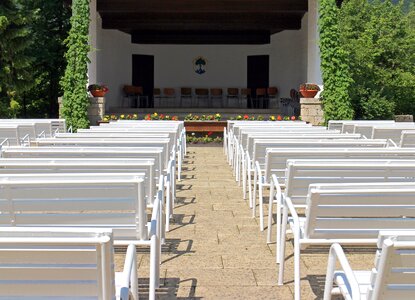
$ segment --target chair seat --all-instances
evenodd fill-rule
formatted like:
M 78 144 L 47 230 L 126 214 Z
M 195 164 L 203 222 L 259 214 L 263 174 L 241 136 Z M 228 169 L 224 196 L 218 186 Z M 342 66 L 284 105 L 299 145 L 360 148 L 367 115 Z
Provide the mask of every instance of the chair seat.
M 353 271 L 354 275 L 359 285 L 360 295 L 360 299 L 362 300 L 366 300 L 367 298 L 367 293 L 370 286 L 370 281 L 371 271 Z M 352 300 L 352 298 L 350 294 L 351 289 L 349 283 L 348 283 L 345 275 L 344 272 L 340 271 L 336 271 L 334 274 L 334 281 L 338 286 L 341 293 L 346 300 Z

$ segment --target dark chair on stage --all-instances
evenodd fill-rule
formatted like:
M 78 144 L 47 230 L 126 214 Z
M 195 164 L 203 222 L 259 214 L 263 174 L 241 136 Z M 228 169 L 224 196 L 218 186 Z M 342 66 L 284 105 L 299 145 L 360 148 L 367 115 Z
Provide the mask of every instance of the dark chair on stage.
M 227 102 L 226 107 L 230 107 L 232 108 L 239 107 L 241 106 L 239 94 L 239 89 L 237 88 L 228 88 L 227 91 Z
M 148 97 L 143 95 L 143 88 L 138 86 L 126 85 L 124 85 L 123 90 L 124 95 L 123 96 L 122 107 L 136 107 L 134 108 L 141 107 L 139 108 L 147 107 Z
M 251 89 L 249 88 L 245 88 L 241 89 L 240 107 L 243 108 L 247 108 L 249 107 L 248 103 L 250 103 L 250 107 L 252 108 Z
M 161 100 L 162 98 L 161 93 L 161 89 L 159 88 L 154 88 L 153 91 L 153 100 L 154 108 L 158 108 L 161 107 L 161 102 L 162 104 Z
M 210 91 L 210 107 L 215 107 L 215 108 L 219 107 L 222 108 L 224 107 L 223 98 L 223 92 L 222 88 L 211 88 Z
M 256 91 L 256 96 L 253 102 L 253 108 L 257 108 L 261 109 L 266 107 L 267 103 L 267 94 L 266 96 L 267 89 L 265 88 L 257 88 Z
M 197 88 L 195 89 L 196 101 L 196 106 L 201 107 L 210 107 L 209 102 L 209 90 L 206 88 Z
M 267 106 L 263 108 L 272 108 L 276 109 L 279 108 L 279 100 L 277 97 L 278 91 L 277 87 L 269 87 L 267 90 L 267 98 L 268 98 L 267 102 Z
M 193 101 L 192 92 L 192 88 L 184 87 L 183 86 L 180 90 L 180 107 L 190 107 L 194 106 Z
M 176 99 L 176 93 L 174 88 L 164 88 L 163 91 L 163 98 L 162 96 L 163 102 L 163 107 L 175 107 L 176 105 L 175 101 Z

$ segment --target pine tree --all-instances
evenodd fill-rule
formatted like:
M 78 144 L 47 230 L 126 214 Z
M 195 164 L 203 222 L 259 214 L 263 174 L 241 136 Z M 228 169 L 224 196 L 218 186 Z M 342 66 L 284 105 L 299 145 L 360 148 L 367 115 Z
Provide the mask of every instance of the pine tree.
M 18 111 L 25 92 L 29 89 L 33 82 L 31 67 L 32 60 L 28 54 L 28 50 L 31 44 L 31 33 L 28 24 L 32 15 L 30 11 L 26 11 L 18 0 L 2 0 L 0 3 L 0 117 L 14 117 Z

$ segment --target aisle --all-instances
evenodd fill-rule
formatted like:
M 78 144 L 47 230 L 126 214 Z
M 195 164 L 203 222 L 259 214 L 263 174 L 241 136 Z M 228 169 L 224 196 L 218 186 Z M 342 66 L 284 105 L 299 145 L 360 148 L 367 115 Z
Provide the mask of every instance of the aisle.
M 184 179 L 178 183 L 178 203 L 175 209 L 175 223 L 167 236 L 167 243 L 163 250 L 161 270 L 161 286 L 157 293 L 159 299 L 293 299 L 293 275 L 292 242 L 287 242 L 286 285 L 277 287 L 277 267 L 274 254 L 275 244 L 266 245 L 266 232 L 261 233 L 256 220 L 252 218 L 248 203 L 242 199 L 241 187 L 237 185 L 220 147 L 189 147 L 183 174 Z M 302 299 L 320 299 L 324 288 L 324 278 L 327 254 L 307 254 L 302 255 Z M 140 286 L 145 287 L 148 281 L 142 279 L 147 277 L 149 265 L 148 253 L 139 254 L 139 270 Z M 361 256 L 355 261 L 361 261 Z M 371 255 L 370 262 L 374 262 Z

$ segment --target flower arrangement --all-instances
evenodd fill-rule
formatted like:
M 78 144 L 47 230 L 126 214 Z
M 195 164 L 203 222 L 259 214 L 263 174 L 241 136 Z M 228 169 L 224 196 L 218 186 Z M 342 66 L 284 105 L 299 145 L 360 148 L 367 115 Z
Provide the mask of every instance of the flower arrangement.
M 177 116 L 173 116 L 161 114 L 159 114 L 156 112 L 152 113 L 154 114 L 148 114 L 144 116 L 144 120 L 171 120 L 175 121 L 179 120 Z
M 190 114 L 186 115 L 184 120 L 187 121 L 219 121 L 223 118 L 222 117 L 219 113 L 217 113 L 213 115 L 202 115 L 200 116 L 189 113 Z
M 304 83 L 306 84 L 301 84 L 299 89 L 301 90 L 299 91 L 303 90 L 307 90 L 320 91 L 320 87 L 316 84 L 308 83 Z
M 105 96 L 105 95 L 109 90 L 107 86 L 98 84 L 92 84 L 88 86 L 88 91 L 93 95 L 91 96 L 97 97 L 101 97 Z

